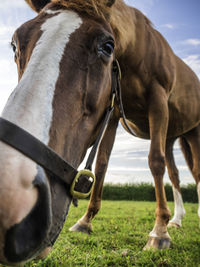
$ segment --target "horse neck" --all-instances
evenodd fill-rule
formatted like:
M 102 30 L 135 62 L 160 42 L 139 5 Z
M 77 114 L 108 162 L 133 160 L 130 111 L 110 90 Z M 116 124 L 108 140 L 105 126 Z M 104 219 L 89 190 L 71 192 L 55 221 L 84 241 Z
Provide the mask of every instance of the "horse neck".
M 150 34 L 155 36 L 155 30 L 153 29 L 151 21 L 141 12 L 137 9 L 129 6 L 125 4 L 122 0 L 118 0 L 114 6 L 112 11 L 110 21 L 111 19 L 111 25 L 115 36 L 116 42 L 116 54 L 118 58 L 122 56 L 125 57 L 131 58 L 132 63 L 141 61 L 141 56 L 143 59 L 143 54 L 148 45 L 149 48 L 148 39 L 148 35 Z M 134 52 L 137 51 L 137 53 Z
M 128 6 L 122 1 L 118 0 L 114 6 L 113 7 L 110 19 L 112 28 L 115 36 L 116 42 L 116 52 L 117 56 L 123 55 L 129 45 L 134 45 L 135 41 L 136 32 L 136 28 L 135 26 L 136 20 L 135 9 Z

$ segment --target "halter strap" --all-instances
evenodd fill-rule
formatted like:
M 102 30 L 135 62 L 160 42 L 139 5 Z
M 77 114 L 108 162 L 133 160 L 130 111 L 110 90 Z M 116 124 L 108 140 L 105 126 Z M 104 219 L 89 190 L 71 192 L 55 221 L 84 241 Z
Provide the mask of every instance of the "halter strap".
M 60 156 L 56 152 L 29 133 L 20 127 L 5 119 L 0 116 L 0 140 L 14 148 L 38 164 L 46 170 L 50 172 L 70 187 L 70 191 L 73 197 L 80 198 L 87 198 L 91 191 L 95 181 L 95 177 L 91 171 L 94 159 L 97 152 L 98 146 L 101 141 L 110 119 L 113 112 L 113 106 L 107 109 L 106 115 L 103 123 L 97 138 L 90 153 L 84 170 L 78 171 L 70 164 Z
M 49 147 L 20 127 L 1 117 L 0 118 L 0 140 L 11 146 L 25 155 L 37 163 L 42 167 L 54 174 L 55 176 L 60 178 L 64 182 L 69 186 L 72 182 L 74 178 L 78 171 L 75 169 L 60 156 L 56 153 Z
M 84 198 L 88 197 L 91 192 L 95 182 L 95 175 L 91 172 L 93 163 L 100 143 L 103 137 L 113 113 L 114 107 L 115 97 L 116 97 L 120 111 L 121 116 L 123 119 L 124 123 L 128 130 L 132 135 L 136 136 L 126 121 L 125 115 L 122 102 L 120 80 L 121 73 L 118 61 L 114 60 L 113 62 L 112 75 L 111 104 L 107 109 L 106 114 L 101 127 L 98 135 L 90 153 L 84 170 L 78 171 L 70 164 L 60 156 L 56 152 L 29 133 L 20 127 L 13 123 L 1 117 L 0 118 L 0 140 L 16 149 L 26 156 L 31 159 L 45 169 L 45 170 L 50 172 L 65 183 L 69 187 L 71 195 L 76 198 Z

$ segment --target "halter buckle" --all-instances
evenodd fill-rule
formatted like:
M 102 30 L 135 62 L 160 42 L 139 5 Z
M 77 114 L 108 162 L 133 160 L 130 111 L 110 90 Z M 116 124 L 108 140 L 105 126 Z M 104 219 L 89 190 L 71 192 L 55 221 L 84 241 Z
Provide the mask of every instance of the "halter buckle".
M 73 197 L 81 199 L 86 198 L 91 194 L 91 190 L 92 191 L 96 180 L 95 176 L 90 170 L 86 169 L 82 170 L 80 170 L 76 175 L 72 183 L 70 190 L 70 192 Z M 90 177 L 92 180 L 91 182 L 92 184 L 89 189 L 89 191 L 85 193 L 81 192 L 80 192 L 76 190 L 75 189 L 76 184 L 77 184 L 80 177 L 81 176 L 85 176 L 89 179 Z

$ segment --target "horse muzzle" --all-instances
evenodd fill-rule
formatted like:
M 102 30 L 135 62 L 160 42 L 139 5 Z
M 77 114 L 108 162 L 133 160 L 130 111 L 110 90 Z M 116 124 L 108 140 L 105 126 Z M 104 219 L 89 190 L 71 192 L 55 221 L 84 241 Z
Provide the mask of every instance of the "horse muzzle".
M 50 230 L 52 223 L 52 216 L 51 197 L 49 183 L 47 179 L 46 175 L 44 171 L 41 167 L 37 167 L 37 174 L 33 182 L 33 188 L 37 190 L 37 198 L 33 206 L 28 213 L 20 221 L 18 216 L 14 217 L 12 206 L 7 207 L 7 221 L 5 217 L 6 215 L 4 210 L 3 218 L 0 217 L 0 262 L 6 264 L 13 265 L 21 263 L 36 257 L 39 254 L 48 246 L 48 234 Z M 22 196 L 22 200 L 25 202 L 28 200 Z M 18 209 L 18 213 L 20 214 L 20 209 Z M 17 197 L 15 201 L 18 201 Z M 1 211 L 1 205 L 0 207 L 0 213 Z

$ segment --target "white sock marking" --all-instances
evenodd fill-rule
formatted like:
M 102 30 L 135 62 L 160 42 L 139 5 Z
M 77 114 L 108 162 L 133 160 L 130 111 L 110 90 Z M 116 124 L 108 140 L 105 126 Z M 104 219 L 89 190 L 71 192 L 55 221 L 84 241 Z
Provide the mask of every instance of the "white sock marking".
M 65 47 L 69 40 L 70 35 L 77 29 L 79 28 L 82 22 L 81 18 L 75 13 L 71 11 L 63 11 L 48 19 L 44 23 L 41 27 L 42 32 L 43 32 L 34 49 L 27 67 L 18 85 L 11 95 L 3 111 L 2 116 L 7 119 L 28 131 L 46 144 L 48 144 L 49 134 L 52 118 L 52 104 L 56 83 L 59 76 L 59 72 L 60 62 L 62 59 Z
M 197 186 L 198 202 L 199 206 L 198 207 L 198 215 L 200 219 L 200 181 Z
M 173 189 L 174 203 L 175 204 L 174 211 L 174 215 L 172 219 L 169 221 L 176 224 L 180 226 L 182 225 L 181 222 L 181 221 L 185 214 L 185 211 L 183 202 L 182 197 L 179 191 L 173 186 L 172 189 Z

